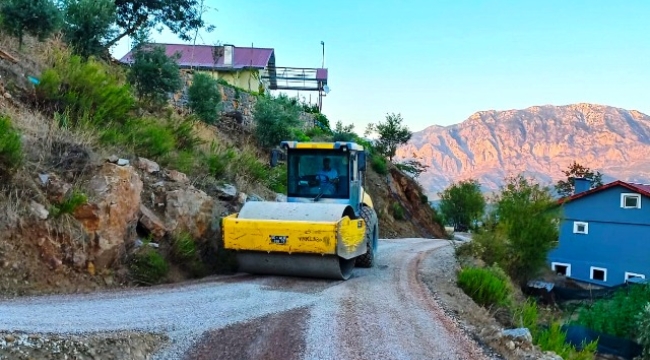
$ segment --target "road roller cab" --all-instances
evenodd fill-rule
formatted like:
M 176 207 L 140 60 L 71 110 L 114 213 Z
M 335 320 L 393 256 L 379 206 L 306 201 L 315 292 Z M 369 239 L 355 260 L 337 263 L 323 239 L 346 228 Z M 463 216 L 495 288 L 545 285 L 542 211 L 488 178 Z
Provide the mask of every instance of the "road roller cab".
M 349 278 L 354 267 L 373 267 L 376 260 L 378 232 L 378 221 L 371 198 L 365 191 L 363 186 L 366 167 L 366 152 L 361 145 L 351 142 L 304 142 L 286 141 L 281 143 L 282 150 L 273 150 L 271 158 L 271 166 L 286 166 L 287 202 L 256 201 L 246 202 L 240 212 L 223 218 L 222 229 L 224 248 L 235 251 L 240 271 L 251 273 L 345 279 Z

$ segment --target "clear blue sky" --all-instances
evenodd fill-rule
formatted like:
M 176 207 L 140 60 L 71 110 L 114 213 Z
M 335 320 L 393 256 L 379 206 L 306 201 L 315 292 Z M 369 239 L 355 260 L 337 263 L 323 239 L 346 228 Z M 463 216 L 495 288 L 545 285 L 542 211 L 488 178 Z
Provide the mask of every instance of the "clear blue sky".
M 416 131 L 434 124 L 445 125 L 461 122 L 476 111 L 515 109 L 547 104 L 560 105 L 578 102 L 593 102 L 650 113 L 647 88 L 650 83 L 650 26 L 646 16 L 650 14 L 650 0 L 611 1 L 597 0 L 586 1 L 532 0 L 491 1 L 469 0 L 350 1 L 246 0 L 205 0 L 211 8 L 204 18 L 218 28 L 211 33 L 202 33 L 196 44 L 230 43 L 239 46 L 274 47 L 278 66 L 320 67 L 322 58 L 321 40 L 325 42 L 325 65 L 329 70 L 330 94 L 325 98 L 323 111 L 333 123 L 339 119 L 362 132 L 368 122 L 381 121 L 388 112 L 401 113 L 410 129 Z M 180 42 L 172 34 L 154 34 L 154 40 L 162 42 Z M 113 50 L 117 58 L 128 52 L 128 44 L 124 42 Z

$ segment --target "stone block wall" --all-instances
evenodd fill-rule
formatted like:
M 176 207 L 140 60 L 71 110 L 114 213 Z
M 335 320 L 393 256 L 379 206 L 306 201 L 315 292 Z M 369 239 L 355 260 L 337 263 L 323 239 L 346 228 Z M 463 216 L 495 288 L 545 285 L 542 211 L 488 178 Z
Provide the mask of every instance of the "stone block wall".
M 217 84 L 221 95 L 221 99 L 220 112 L 221 116 L 225 116 L 237 118 L 241 125 L 250 128 L 254 128 L 253 112 L 258 99 L 257 96 L 231 86 Z M 182 91 L 174 95 L 173 98 L 175 105 L 182 107 L 187 107 L 188 101 L 187 89 L 191 83 L 192 74 L 183 74 L 183 81 L 184 85 Z M 313 114 L 305 113 L 301 112 L 300 116 L 303 132 L 314 126 L 314 118 Z

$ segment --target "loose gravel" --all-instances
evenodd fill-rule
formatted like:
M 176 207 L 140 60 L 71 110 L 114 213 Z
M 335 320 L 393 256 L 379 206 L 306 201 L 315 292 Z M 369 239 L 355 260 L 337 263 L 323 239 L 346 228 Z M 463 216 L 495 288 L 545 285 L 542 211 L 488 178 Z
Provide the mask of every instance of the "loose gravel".
M 487 359 L 480 347 L 470 339 L 450 320 L 417 277 L 419 263 L 427 253 L 447 244 L 444 240 L 403 239 L 380 241 L 378 265 L 371 269 L 357 269 L 349 281 L 336 281 L 265 276 L 245 276 L 221 279 L 183 286 L 71 296 L 55 296 L 26 298 L 0 302 L 0 330 L 38 333 L 81 334 L 100 331 L 133 331 L 165 334 L 169 339 L 152 359 L 394 359 Z

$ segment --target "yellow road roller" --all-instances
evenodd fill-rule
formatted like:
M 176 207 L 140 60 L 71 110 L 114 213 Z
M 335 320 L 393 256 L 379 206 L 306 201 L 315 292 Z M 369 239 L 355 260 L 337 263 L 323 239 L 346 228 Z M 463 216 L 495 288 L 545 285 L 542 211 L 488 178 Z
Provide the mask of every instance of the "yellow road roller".
M 355 267 L 373 267 L 376 261 L 378 236 L 378 220 L 371 198 L 363 189 L 367 153 L 362 146 L 353 142 L 308 142 L 284 141 L 280 143 L 281 150 L 273 150 L 271 158 L 271 166 L 286 166 L 286 201 L 250 201 L 245 203 L 239 212 L 223 218 L 222 231 L 224 247 L 236 252 L 239 271 L 245 273 L 308 277 L 347 280 Z

